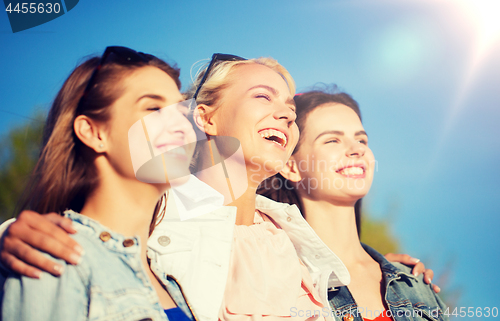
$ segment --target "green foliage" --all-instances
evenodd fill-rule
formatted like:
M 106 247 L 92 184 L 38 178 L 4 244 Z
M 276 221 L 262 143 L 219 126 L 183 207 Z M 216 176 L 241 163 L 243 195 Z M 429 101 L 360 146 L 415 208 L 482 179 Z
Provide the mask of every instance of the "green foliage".
M 376 250 L 380 253 L 384 254 L 391 253 L 399 253 L 400 248 L 398 242 L 396 238 L 392 233 L 391 228 L 391 224 L 390 220 L 375 220 L 368 215 L 364 212 L 362 216 L 361 231 L 361 242 L 366 244 L 370 246 Z
M 20 196 L 21 196 L 32 170 L 38 159 L 42 136 L 44 121 L 44 117 L 42 113 L 37 113 L 33 120 L 20 126 L 13 128 L 4 136 L 0 139 L 0 223 L 15 215 L 14 211 Z

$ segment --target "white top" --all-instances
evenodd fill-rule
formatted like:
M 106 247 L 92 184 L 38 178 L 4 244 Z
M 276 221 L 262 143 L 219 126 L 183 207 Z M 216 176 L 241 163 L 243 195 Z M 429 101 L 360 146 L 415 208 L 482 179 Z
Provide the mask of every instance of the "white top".
M 206 184 L 192 175 L 186 184 L 171 189 L 167 202 L 166 215 L 156 228 L 148 240 L 148 256 L 157 263 L 162 270 L 178 280 L 190 306 L 200 321 L 217 321 L 227 281 L 236 215 L 236 207 L 222 206 L 223 196 Z M 297 206 L 276 202 L 257 194 L 256 199 L 256 209 L 272 218 L 287 234 L 296 249 L 298 256 L 307 268 L 324 305 L 328 306 L 327 292 L 330 287 L 347 286 L 350 282 L 350 275 L 344 264 L 324 243 L 304 219 Z M 4 233 L 6 229 L 15 219 L 4 222 L 0 227 L 0 233 Z M 187 221 L 180 218 L 190 217 Z
M 167 201 L 167 213 L 165 217 L 155 229 L 148 242 L 149 251 L 148 256 L 159 264 L 167 274 L 174 276 L 180 283 L 189 303 L 200 321 L 217 321 L 227 279 L 236 217 L 236 207 L 228 206 L 219 206 L 221 199 L 217 197 L 218 192 L 192 175 L 186 184 L 180 188 L 175 188 L 175 197 L 169 197 Z M 292 242 L 299 257 L 308 269 L 314 284 L 318 291 L 323 304 L 328 307 L 327 288 L 349 285 L 350 275 L 344 264 L 324 243 L 304 219 L 296 206 L 273 201 L 257 194 L 256 208 L 270 217 L 285 231 Z M 192 219 L 181 220 L 176 208 L 184 209 L 189 208 Z M 204 212 L 211 205 L 216 209 L 208 213 Z M 177 205 L 178 199 L 189 204 Z

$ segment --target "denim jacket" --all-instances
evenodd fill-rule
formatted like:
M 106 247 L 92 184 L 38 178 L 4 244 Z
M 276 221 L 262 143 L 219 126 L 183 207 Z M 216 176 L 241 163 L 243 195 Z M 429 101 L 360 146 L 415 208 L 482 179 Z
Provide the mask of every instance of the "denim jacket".
M 57 261 L 65 267 L 65 271 L 59 278 L 44 273 L 40 279 L 33 279 L 16 275 L 11 273 L 4 283 L 2 303 L 2 320 L 35 320 L 39 321 L 96 320 L 168 320 L 157 295 L 142 265 L 140 254 L 141 248 L 137 237 L 127 239 L 121 235 L 110 231 L 106 227 L 91 219 L 72 211 L 66 211 L 65 216 L 73 220 L 73 225 L 79 232 L 71 236 L 86 250 L 79 265 L 68 265 L 62 260 Z M 152 270 L 163 284 L 174 301 L 191 320 L 195 320 L 179 286 L 175 279 L 159 271 L 158 267 L 153 265 Z
M 438 296 L 433 291 L 431 285 L 425 284 L 423 280 L 423 274 L 416 278 L 411 272 L 411 268 L 398 263 L 390 263 L 379 253 L 368 246 L 363 244 L 365 250 L 381 267 L 385 289 L 385 302 L 388 308 L 387 314 L 392 317 L 395 321 L 426 320 L 438 321 L 449 320 L 447 316 L 442 313 L 446 308 L 444 304 Z M 357 307 L 356 303 L 347 287 L 344 286 L 329 292 L 329 301 L 332 311 L 328 313 L 333 315 L 336 320 L 342 320 L 363 321 L 361 313 L 361 308 Z M 378 315 L 368 316 L 369 319 L 373 319 Z M 378 311 L 377 315 L 383 311 Z
M 175 198 L 169 196 L 167 200 L 167 210 L 164 218 L 154 230 L 148 241 L 150 260 L 158 263 L 166 273 L 174 276 L 182 285 L 186 296 L 192 306 L 197 317 L 202 321 L 217 321 L 228 277 L 230 255 L 232 250 L 233 234 L 236 217 L 236 206 L 222 206 L 222 201 L 217 204 L 217 192 L 203 182 L 193 176 L 188 183 L 176 189 L 177 198 L 190 206 L 191 210 L 208 211 L 204 215 L 194 216 L 189 213 L 185 214 L 194 218 L 182 221 L 177 213 Z M 298 256 L 308 269 L 315 287 L 318 291 L 323 304 L 327 304 L 327 291 L 329 287 L 335 287 L 350 284 L 350 274 L 342 262 L 324 243 L 307 223 L 296 206 L 273 201 L 258 194 L 255 203 L 257 209 L 271 218 L 285 231 L 296 248 Z
M 206 184 L 192 175 L 188 183 L 171 189 L 171 195 L 167 199 L 165 216 L 148 240 L 148 255 L 152 269 L 158 276 L 166 273 L 174 277 L 182 284 L 183 292 L 198 320 L 205 321 L 217 321 L 227 280 L 236 216 L 236 207 L 223 206 L 223 196 Z M 326 305 L 328 288 L 346 285 L 350 283 L 350 275 L 344 264 L 324 243 L 304 219 L 297 206 L 276 202 L 257 194 L 256 201 L 256 208 L 270 217 L 288 234 L 296 249 L 299 257 L 309 270 L 314 286 L 319 292 L 322 303 Z M 0 233 L 8 227 L 12 220 L 0 225 Z M 192 217 L 183 221 L 180 217 Z M 180 300 L 175 300 L 180 307 Z M 100 230 L 94 234 L 99 236 Z M 200 212 L 205 214 L 198 217 Z M 29 282 L 23 278 L 22 282 Z M 81 238 L 76 237 L 79 243 Z M 44 276 L 52 278 L 49 274 Z M 174 292 L 169 290 L 170 295 Z M 182 216 L 178 212 L 183 212 Z

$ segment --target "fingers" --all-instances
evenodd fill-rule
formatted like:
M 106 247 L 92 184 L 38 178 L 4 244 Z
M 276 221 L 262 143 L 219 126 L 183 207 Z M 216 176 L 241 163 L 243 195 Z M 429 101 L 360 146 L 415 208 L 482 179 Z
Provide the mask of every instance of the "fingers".
M 413 266 L 412 274 L 416 277 L 423 273 L 424 282 L 428 284 L 432 284 L 432 287 L 435 293 L 439 293 L 441 291 L 440 287 L 436 285 L 431 283 L 434 276 L 433 270 L 429 269 L 425 269 L 425 265 L 417 259 L 405 254 L 397 254 L 389 253 L 385 255 L 385 256 L 388 261 L 394 262 L 398 262 L 406 265 Z
M 6 240 L 5 245 L 9 250 L 9 252 L 2 252 L 2 262 L 15 272 L 33 278 L 40 278 L 42 273 L 38 268 L 50 273 L 55 276 L 61 275 L 64 269 L 62 265 L 55 262 L 46 257 L 42 253 L 35 250 L 26 244 L 16 240 L 12 241 Z
M 419 262 L 413 267 L 412 272 L 412 274 L 416 277 L 421 274 L 427 269 L 425 269 L 425 265 L 421 262 Z
M 433 270 L 429 269 L 427 269 L 423 272 L 424 274 L 424 282 L 428 284 L 431 284 L 432 280 L 434 276 L 434 274 Z
M 83 249 L 75 240 L 68 235 L 66 229 L 76 232 L 72 226 L 69 219 L 61 217 L 57 219 L 58 214 L 54 213 L 43 215 L 30 211 L 23 211 L 16 222 L 10 226 L 8 233 L 18 238 L 34 248 L 48 253 L 57 258 L 62 259 L 69 263 L 74 264 L 78 261 L 76 256 L 81 256 Z M 63 229 L 60 225 L 67 227 Z
M 8 267 L 17 273 L 30 277 L 40 278 L 41 272 L 39 269 L 50 273 L 55 276 L 59 276 L 63 271 L 63 266 L 51 260 L 47 257 L 37 250 L 32 248 L 31 246 L 16 238 L 5 237 L 2 254 L 2 262 Z M 17 228 L 13 226 L 15 230 Z
M 385 256 L 387 260 L 393 262 L 397 262 L 410 266 L 414 266 L 413 271 L 412 269 L 412 274 L 416 277 L 425 271 L 425 267 L 423 263 L 421 263 L 419 259 L 415 258 L 412 257 L 406 254 L 397 254 L 389 253 L 385 255 Z
M 71 264 L 79 264 L 83 250 L 80 245 L 69 236 L 67 232 L 76 232 L 67 219 L 60 217 L 56 214 L 41 215 L 31 211 L 23 211 L 18 218 L 8 229 L 5 234 L 3 246 L 0 256 L 1 262 L 14 271 L 23 275 L 30 277 L 40 277 L 40 269 L 58 277 L 63 271 L 63 266 L 51 260 L 38 251 L 41 251 L 48 253 L 57 258 L 62 259 Z
M 26 264 L 18 259 L 14 256 L 3 251 L 0 255 L 3 264 L 10 268 L 13 272 L 29 277 L 39 279 L 42 272 L 38 269 Z
M 389 253 L 385 255 L 386 259 L 391 262 L 398 262 L 406 265 L 413 266 L 420 262 L 420 260 L 416 258 L 414 258 L 406 254 L 397 254 Z
M 441 291 L 440 287 L 434 284 L 432 284 L 432 281 L 434 277 L 434 273 L 432 269 L 427 269 L 423 272 L 424 274 L 424 282 L 427 284 L 431 284 L 432 286 L 432 288 L 435 293 L 439 293 Z
M 56 213 L 49 213 L 51 214 L 46 214 L 45 217 L 50 221 L 60 227 L 64 229 L 67 233 L 74 234 L 77 232 L 74 228 L 72 222 L 69 218 L 65 217 L 62 216 Z

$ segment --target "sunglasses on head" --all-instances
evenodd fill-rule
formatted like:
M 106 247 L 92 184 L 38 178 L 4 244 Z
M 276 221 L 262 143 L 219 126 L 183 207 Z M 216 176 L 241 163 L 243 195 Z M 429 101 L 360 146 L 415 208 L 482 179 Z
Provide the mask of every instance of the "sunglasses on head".
M 102 66 L 109 62 L 116 63 L 122 65 L 132 65 L 140 63 L 147 63 L 155 58 L 153 55 L 142 53 L 126 47 L 118 46 L 108 46 L 101 57 L 99 64 L 95 68 L 89 80 L 82 96 L 79 101 L 79 105 L 84 97 L 86 97 L 88 93 L 94 85 L 97 75 Z
M 195 101 L 197 97 L 201 88 L 205 82 L 211 70 L 217 61 L 240 61 L 247 60 L 247 59 L 234 55 L 218 53 L 214 53 L 202 79 L 201 80 L 193 97 Z

